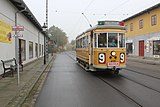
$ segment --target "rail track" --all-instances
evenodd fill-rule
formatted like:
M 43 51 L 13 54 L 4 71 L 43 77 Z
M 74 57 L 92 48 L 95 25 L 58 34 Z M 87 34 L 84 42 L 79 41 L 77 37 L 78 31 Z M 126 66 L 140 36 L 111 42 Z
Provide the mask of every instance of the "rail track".
M 104 77 L 97 75 L 95 76 L 106 84 L 113 88 L 115 90 L 122 94 L 123 96 L 127 98 L 131 101 L 135 103 L 137 106 L 142 107 L 144 107 L 142 105 L 131 97 L 129 96 L 125 93 L 115 86 L 110 82 L 102 78 Z M 155 89 L 146 85 L 147 84 L 144 84 L 132 79 L 120 74 L 121 75 L 117 75 L 120 77 L 128 80 L 144 87 L 156 92 L 160 94 L 160 90 Z M 124 69 L 127 70 L 129 72 L 131 72 L 145 76 L 159 80 L 160 80 L 160 77 L 158 77 L 147 74 L 140 72 L 127 68 Z M 69 57 L 75 61 L 76 61 L 75 58 L 75 54 L 73 53 L 69 53 L 71 54 L 66 53 Z M 84 69 L 85 69 L 82 65 L 80 66 Z

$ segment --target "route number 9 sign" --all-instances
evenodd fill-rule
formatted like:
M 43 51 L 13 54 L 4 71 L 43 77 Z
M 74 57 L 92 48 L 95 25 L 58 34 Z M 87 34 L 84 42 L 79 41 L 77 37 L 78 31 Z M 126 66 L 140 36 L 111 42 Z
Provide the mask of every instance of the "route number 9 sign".
M 106 62 L 106 54 L 104 53 L 99 53 L 98 56 L 98 60 L 100 64 L 105 64 Z

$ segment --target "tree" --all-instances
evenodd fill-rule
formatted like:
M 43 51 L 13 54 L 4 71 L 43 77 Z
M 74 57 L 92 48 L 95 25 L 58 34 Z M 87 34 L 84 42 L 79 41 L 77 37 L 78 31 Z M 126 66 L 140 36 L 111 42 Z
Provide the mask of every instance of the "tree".
M 66 45 L 66 49 L 70 51 L 75 51 L 76 47 L 76 42 L 77 41 L 73 40 L 71 42 Z
M 68 43 L 68 37 L 67 37 L 65 32 L 62 31 L 64 30 L 59 29 L 61 28 L 55 27 L 53 24 L 53 26 L 49 28 L 49 34 L 51 34 L 50 39 L 51 37 L 51 41 L 52 39 L 58 48 L 62 48 L 63 50 L 64 46 Z

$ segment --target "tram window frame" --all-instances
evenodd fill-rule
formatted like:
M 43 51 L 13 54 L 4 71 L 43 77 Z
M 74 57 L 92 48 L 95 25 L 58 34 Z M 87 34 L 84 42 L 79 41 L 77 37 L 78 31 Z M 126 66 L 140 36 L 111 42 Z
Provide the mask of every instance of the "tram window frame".
M 111 32 L 113 33 L 109 32 L 108 35 L 108 47 L 111 48 L 118 48 L 119 46 L 118 39 L 119 33 L 117 33 Z M 109 34 L 116 34 L 115 38 L 113 35 L 111 35 Z
M 119 33 L 119 47 L 121 48 L 125 48 L 125 34 L 123 33 Z M 121 36 L 121 34 L 122 34 L 122 35 Z M 121 41 L 122 41 L 122 42 L 121 43 Z
M 106 48 L 108 43 L 107 41 L 108 41 L 108 38 L 107 38 L 107 33 L 100 33 L 98 34 L 98 48 L 102 48 L 105 47 Z M 104 37 L 101 37 L 101 34 L 105 34 L 105 36 Z M 100 37 L 102 38 L 100 39 Z M 104 37 L 106 37 L 104 38 Z M 101 44 L 100 44 L 101 43 Z

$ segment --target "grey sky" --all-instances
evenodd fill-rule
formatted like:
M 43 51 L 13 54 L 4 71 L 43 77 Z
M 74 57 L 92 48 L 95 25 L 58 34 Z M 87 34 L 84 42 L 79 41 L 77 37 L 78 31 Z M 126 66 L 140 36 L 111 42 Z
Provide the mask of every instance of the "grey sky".
M 53 25 L 54 25 L 62 29 L 66 33 L 69 38 L 69 42 L 73 39 L 78 35 L 84 31 L 89 28 L 89 24 L 82 14 L 83 12 L 87 18 L 93 26 L 98 23 L 96 22 L 99 20 L 122 20 L 135 14 L 141 11 L 157 4 L 160 3 L 160 0 L 111 0 L 48 0 L 49 2 L 49 27 Z M 24 0 L 24 1 L 30 9 L 31 11 L 37 19 L 42 25 L 45 21 L 45 5 L 46 0 Z

